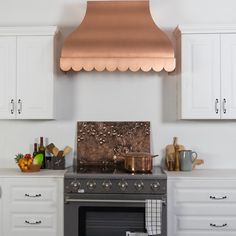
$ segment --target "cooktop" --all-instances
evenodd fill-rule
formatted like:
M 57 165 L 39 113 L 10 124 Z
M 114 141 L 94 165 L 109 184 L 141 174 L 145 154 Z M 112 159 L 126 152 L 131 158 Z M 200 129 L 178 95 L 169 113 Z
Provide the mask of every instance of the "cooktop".
M 120 168 L 112 166 L 102 167 L 104 166 L 73 166 L 68 168 L 65 177 L 67 177 L 72 178 L 70 177 L 78 178 L 79 176 L 84 177 L 102 177 L 104 178 L 112 176 L 113 178 L 117 176 L 117 177 L 121 177 L 125 178 L 133 176 L 133 177 L 150 178 L 154 178 L 152 177 L 166 179 L 166 175 L 163 170 L 160 166 L 154 166 L 152 172 L 150 173 L 130 173 L 126 171 L 122 168 Z

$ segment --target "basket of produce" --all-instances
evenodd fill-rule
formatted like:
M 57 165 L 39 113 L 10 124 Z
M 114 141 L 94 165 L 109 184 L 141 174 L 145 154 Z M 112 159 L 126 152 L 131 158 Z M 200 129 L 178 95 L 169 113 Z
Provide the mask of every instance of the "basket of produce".
M 17 154 L 15 158 L 15 160 L 22 172 L 35 172 L 40 171 L 41 166 L 43 161 L 43 154 L 38 154 L 34 157 L 31 156 L 31 154 L 24 154 L 26 155 L 21 154 Z

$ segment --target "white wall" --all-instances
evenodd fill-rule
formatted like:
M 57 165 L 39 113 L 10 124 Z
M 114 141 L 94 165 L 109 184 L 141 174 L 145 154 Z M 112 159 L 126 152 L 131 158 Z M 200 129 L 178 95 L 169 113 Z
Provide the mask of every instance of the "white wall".
M 32 145 L 39 136 L 47 137 L 49 142 L 53 142 L 62 148 L 68 144 L 75 147 L 76 135 L 76 120 L 150 120 L 152 127 L 152 136 L 153 152 L 163 154 L 164 146 L 172 142 L 172 136 L 178 136 L 180 140 L 186 147 L 196 150 L 201 158 L 205 159 L 205 168 L 236 168 L 236 159 L 234 146 L 236 142 L 236 121 L 176 121 L 176 81 L 173 75 L 168 76 L 164 73 L 106 73 L 82 73 L 65 75 L 58 72 L 57 78 L 58 84 L 57 91 L 61 94 L 57 98 L 58 121 L 0 121 L 0 167 L 15 167 L 13 158 L 16 153 L 32 151 Z M 20 0 L 0 0 L 0 26 L 31 25 L 59 25 L 63 38 L 77 25 L 81 22 L 85 13 L 86 5 L 86 0 Z M 211 23 L 229 23 L 236 24 L 236 0 L 151 0 L 151 10 L 154 20 L 167 32 L 173 40 L 171 33 L 178 24 Z

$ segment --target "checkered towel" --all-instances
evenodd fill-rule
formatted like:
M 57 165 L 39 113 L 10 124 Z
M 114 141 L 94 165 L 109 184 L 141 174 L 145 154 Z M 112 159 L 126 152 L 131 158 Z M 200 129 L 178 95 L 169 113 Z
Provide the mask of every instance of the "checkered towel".
M 145 216 L 146 228 L 148 235 L 160 235 L 161 233 L 161 227 L 162 221 L 161 223 L 162 209 L 162 200 L 146 200 L 145 203 Z

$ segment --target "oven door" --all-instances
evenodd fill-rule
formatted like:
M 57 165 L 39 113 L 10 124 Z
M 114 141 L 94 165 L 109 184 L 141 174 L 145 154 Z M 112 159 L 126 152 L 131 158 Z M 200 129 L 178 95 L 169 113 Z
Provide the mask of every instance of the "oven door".
M 144 196 L 138 198 L 126 197 L 124 200 L 124 195 L 119 197 L 111 194 L 108 194 L 102 197 L 100 196 L 85 196 L 84 194 L 82 198 L 72 198 L 68 196 L 65 197 L 65 236 L 126 236 L 126 232 L 146 232 L 145 227 L 145 200 Z M 162 220 L 162 236 L 166 236 L 166 220 Z M 166 207 L 164 204 L 162 212 L 163 212 L 162 219 L 166 219 Z M 156 195 L 155 199 L 159 199 Z

